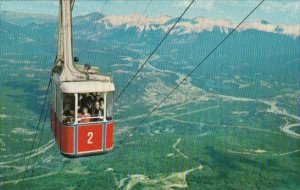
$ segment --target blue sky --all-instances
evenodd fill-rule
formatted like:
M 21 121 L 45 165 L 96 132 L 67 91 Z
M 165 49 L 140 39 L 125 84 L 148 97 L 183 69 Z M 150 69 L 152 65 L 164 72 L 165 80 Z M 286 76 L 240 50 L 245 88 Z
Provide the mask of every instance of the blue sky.
M 188 4 L 190 0 L 110 0 L 106 0 L 108 1 L 102 0 L 95 1 L 89 0 L 76 0 L 74 15 L 80 15 L 87 14 L 91 12 L 101 12 L 104 6 L 103 14 L 108 15 L 123 15 L 135 13 L 143 13 L 146 6 L 150 3 L 149 7 L 145 13 L 145 15 L 154 17 L 164 15 L 175 16 L 179 16 Z M 227 19 L 235 22 L 239 22 L 261 1 L 255 0 L 196 0 L 192 7 L 187 13 L 185 17 L 191 18 L 200 16 L 203 17 L 215 19 Z M 261 6 L 248 20 L 249 21 L 266 20 L 272 23 L 281 24 L 300 24 L 300 0 L 266 0 Z M 58 0 L 33 0 L 29 1 L 23 0 L 0 0 L 0 9 L 10 11 L 30 13 L 39 13 L 54 15 L 58 15 Z

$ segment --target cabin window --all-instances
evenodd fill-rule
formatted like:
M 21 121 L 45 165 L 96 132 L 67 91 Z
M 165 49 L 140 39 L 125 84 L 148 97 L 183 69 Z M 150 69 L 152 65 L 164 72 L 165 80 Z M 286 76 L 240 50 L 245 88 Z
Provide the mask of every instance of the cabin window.
M 56 87 L 56 115 L 59 121 L 62 122 L 62 116 L 61 118 L 63 110 L 62 99 L 61 89 L 57 86 Z
M 104 120 L 105 108 L 104 110 L 105 100 L 105 93 L 81 93 L 83 94 L 78 94 L 78 115 L 77 113 L 78 116 L 77 121 L 78 119 L 78 123 L 86 123 L 102 121 Z
M 74 115 L 77 115 L 77 119 L 78 123 L 94 123 L 104 121 L 109 121 L 113 119 L 113 106 L 114 96 L 113 92 L 100 92 L 96 93 L 81 93 L 77 95 L 77 105 L 74 106 L 77 107 L 77 113 Z
M 113 119 L 113 113 L 114 103 L 113 105 L 114 101 L 114 93 L 112 92 L 108 92 L 106 96 L 107 103 L 106 104 L 107 109 L 106 116 L 107 120 L 109 121 Z
M 64 95 L 63 93 L 63 123 L 69 124 L 73 124 L 75 120 L 75 98 L 74 94 L 69 94 L 65 93 Z

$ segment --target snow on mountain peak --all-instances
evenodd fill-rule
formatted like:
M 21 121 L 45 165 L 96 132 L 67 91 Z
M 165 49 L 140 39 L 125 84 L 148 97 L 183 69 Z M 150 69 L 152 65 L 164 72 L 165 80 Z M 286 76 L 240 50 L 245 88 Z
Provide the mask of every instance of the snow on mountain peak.
M 176 21 L 178 19 L 173 17 L 168 16 L 152 17 L 144 16 L 137 14 L 132 14 L 130 15 L 114 15 L 103 17 L 95 22 L 99 24 L 101 23 L 105 25 L 107 29 L 111 29 L 119 27 L 124 27 L 127 29 L 133 27 L 138 28 L 139 31 L 150 30 L 156 30 L 160 29 L 164 31 L 168 31 Z M 218 20 L 199 17 L 192 19 L 183 19 L 177 24 L 172 33 L 181 34 L 186 34 L 199 32 L 206 31 L 211 31 L 216 28 L 221 30 L 223 32 L 228 33 L 228 31 L 234 29 L 238 24 L 227 20 Z M 239 26 L 240 27 L 236 30 L 240 32 L 247 30 L 253 29 L 266 32 L 282 34 L 291 36 L 296 37 L 300 35 L 300 24 L 292 25 L 278 25 L 270 23 L 264 20 L 255 22 L 246 22 Z
M 153 18 L 149 17 L 140 15 L 138 14 L 133 14 L 129 15 L 121 15 L 111 16 L 107 16 L 104 18 L 96 22 L 101 23 L 107 24 L 105 25 L 107 26 L 111 26 L 111 28 L 126 26 L 126 28 L 131 27 L 136 27 L 140 29 L 140 30 L 144 30 L 144 29 L 148 30 L 150 29 L 150 25 L 162 25 L 171 19 L 172 18 L 168 16 L 164 16 Z

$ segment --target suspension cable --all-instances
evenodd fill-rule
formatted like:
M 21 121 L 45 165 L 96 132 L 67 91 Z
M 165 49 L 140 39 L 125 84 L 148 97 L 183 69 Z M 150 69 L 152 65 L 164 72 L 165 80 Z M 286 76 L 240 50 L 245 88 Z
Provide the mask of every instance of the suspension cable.
M 238 29 L 241 24 L 243 24 L 246 19 L 262 4 L 265 0 L 263 0 L 244 18 L 224 39 L 205 57 L 188 75 L 187 75 L 183 78 L 177 86 L 166 96 L 165 97 L 160 103 L 156 105 L 154 109 L 151 110 L 148 114 L 139 124 L 139 125 L 132 129 L 130 133 L 121 141 L 120 145 L 122 145 L 134 131 L 140 127 L 147 119 L 150 115 L 158 109 L 173 93 L 189 76 L 201 65 L 224 43 L 228 38 L 229 37 Z
M 125 91 L 133 81 L 139 73 L 143 68 L 145 65 L 151 58 L 162 44 L 168 36 L 173 29 L 174 29 L 177 24 L 189 9 L 191 7 L 195 0 L 192 0 L 190 4 L 188 6 L 172 26 L 168 31 L 160 42 L 150 54 L 148 57 L 138 70 L 135 74 L 129 81 L 126 86 L 122 89 L 121 93 L 119 94 L 115 100 L 116 101 L 120 100 L 119 99 Z
M 75 4 L 75 0 L 73 0 L 71 6 L 71 10 L 72 12 Z
M 138 19 L 137 24 L 138 26 L 140 22 L 141 21 L 143 16 L 145 16 L 145 14 L 148 10 L 153 0 L 150 0 L 148 4 L 146 6 L 142 13 L 140 18 Z
M 147 114 L 147 116 L 142 119 L 136 127 L 132 129 L 128 135 L 120 142 L 118 147 L 122 147 L 123 144 L 127 141 L 128 137 L 132 135 L 150 116 L 153 112 L 154 112 L 173 94 L 176 89 L 194 73 L 197 68 L 205 62 L 222 44 L 240 27 L 250 15 L 252 15 L 261 5 L 265 0 L 262 0 L 242 21 L 218 44 L 196 67 L 192 68 L 194 69 L 189 73 L 187 74 L 173 90 L 159 103 Z M 184 12 L 178 19 L 162 40 L 150 55 L 138 71 L 131 79 L 115 100 L 116 102 L 132 82 L 137 75 L 148 61 L 153 55 L 176 25 L 180 20 L 182 17 L 194 2 L 194 0 L 193 0 Z M 112 152 L 116 150 L 117 149 L 113 149 Z M 105 156 L 103 160 L 105 160 L 106 157 Z M 60 174 L 61 170 L 58 174 Z
M 46 95 L 44 99 L 44 101 L 40 114 L 37 126 L 36 125 L 36 129 L 34 135 L 33 141 L 31 146 L 30 150 L 31 154 L 34 148 L 35 143 L 40 124 L 42 119 L 42 115 L 43 115 L 46 103 L 46 101 L 48 96 L 49 88 L 50 90 L 51 79 L 49 79 L 48 86 L 46 91 Z M 26 176 L 26 172 L 27 172 L 30 160 L 30 157 L 29 157 L 26 165 L 25 170 L 23 174 L 23 176 L 21 180 L 21 188 L 19 189 L 22 189 L 23 181 Z
M 37 135 L 42 118 L 43 112 L 44 114 L 45 107 L 49 92 L 51 83 L 51 77 L 48 82 L 48 83 L 45 95 L 43 102 L 43 104 L 40 114 L 39 118 L 35 131 L 33 141 L 31 145 L 30 152 L 31 154 L 34 148 Z M 20 188 L 22 189 L 23 185 L 23 182 L 26 176 L 26 172 L 27 173 L 30 161 L 30 157 L 29 157 L 24 171 L 23 175 L 21 179 L 21 184 Z M 57 58 L 57 57 L 56 55 L 54 62 L 55 65 Z
M 22 179 L 21 188 L 22 190 L 22 185 L 25 177 L 25 173 L 26 173 L 28 167 L 29 161 L 28 161 L 26 169 Z M 102 14 L 108 2 L 108 0 L 105 0 L 105 2 L 101 10 L 101 12 Z M 58 173 L 59 176 L 60 174 L 63 170 L 67 164 L 64 164 L 64 165 Z M 43 108 L 44 110 L 44 106 L 43 104 Z M 50 85 L 50 80 L 49 83 Z M 33 171 L 34 173 L 34 168 Z M 75 0 L 74 1 L 75 4 Z M 74 3 L 73 5 L 74 7 Z M 72 8 L 73 10 L 73 7 Z M 55 60 L 56 62 L 56 59 Z M 44 103 L 45 105 L 45 102 Z M 45 126 L 45 123 L 44 124 Z M 44 126 L 43 127 L 44 129 Z
M 260 7 L 260 5 L 266 0 L 262 0 L 244 19 L 222 40 L 204 59 L 195 67 L 194 68 L 191 72 L 187 74 L 173 90 L 158 104 L 141 120 L 137 126 L 133 128 L 127 136 L 119 143 L 119 147 L 121 147 L 132 134 L 148 119 L 150 115 L 158 109 L 174 92 L 183 82 L 193 74 L 195 70 L 207 60 L 223 43 L 239 28 L 252 13 Z M 115 150 L 114 148 L 113 150 Z
M 102 8 L 100 13 L 103 14 L 104 9 L 105 9 L 108 2 L 108 0 L 105 0 L 105 2 Z
M 37 149 L 37 153 L 39 150 L 39 146 L 40 148 L 43 137 L 45 126 L 48 116 L 50 108 L 50 99 L 49 99 L 46 107 L 46 111 L 45 114 L 46 112 L 44 119 L 42 127 L 40 136 L 37 147 L 38 147 Z M 31 171 L 31 173 L 30 178 L 33 172 L 34 174 L 35 167 L 37 160 L 37 156 L 34 157 L 33 167 Z

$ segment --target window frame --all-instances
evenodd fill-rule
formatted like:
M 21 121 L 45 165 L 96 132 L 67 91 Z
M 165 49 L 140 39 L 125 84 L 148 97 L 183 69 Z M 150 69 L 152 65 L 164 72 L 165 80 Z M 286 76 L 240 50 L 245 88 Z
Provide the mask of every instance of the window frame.
M 108 121 L 112 121 L 114 118 L 114 91 L 109 91 L 111 92 L 106 92 L 106 103 L 107 101 L 107 95 L 112 94 L 111 97 L 110 102 L 107 102 L 110 104 L 107 104 L 105 108 L 106 115 L 105 119 Z M 111 104 L 111 116 L 110 114 L 111 119 L 109 120 L 107 120 L 107 116 L 108 116 L 107 114 L 109 109 L 108 105 L 109 107 Z
M 59 122 L 62 123 L 63 123 L 62 118 L 63 111 L 63 107 L 62 92 L 59 85 L 55 85 L 56 87 L 56 94 L 55 92 L 56 96 L 56 116 Z
M 73 125 L 75 124 L 76 106 L 76 94 L 72 93 L 62 93 L 64 92 L 61 93 L 62 99 L 62 114 L 61 112 L 62 119 L 62 123 L 65 125 Z M 72 107 L 71 110 L 72 111 L 74 111 L 73 122 L 67 123 L 68 122 L 64 122 L 63 115 L 64 117 L 65 102 L 66 104 L 65 97 L 66 96 L 68 95 L 72 95 L 72 97 L 73 95 L 72 100 L 75 100 L 71 103 L 74 103 L 74 110 L 72 110 Z M 72 116 L 67 116 L 70 117 Z
M 97 121 L 83 122 L 79 122 L 79 119 L 82 119 L 78 117 L 79 110 L 79 94 L 85 94 L 83 93 L 63 93 L 59 86 L 59 85 L 54 84 L 55 88 L 54 87 L 55 93 L 54 93 L 56 97 L 52 99 L 56 102 L 52 105 L 55 106 L 56 117 L 57 116 L 59 122 L 63 124 L 76 125 L 84 125 L 91 124 L 104 123 L 113 121 L 114 117 L 114 91 L 106 92 L 93 92 L 96 93 L 103 93 L 103 99 L 104 103 L 103 108 L 104 106 L 103 114 L 103 118 L 91 116 L 92 117 L 84 117 L 86 118 L 93 119 L 98 118 L 101 120 Z M 64 123 L 63 120 L 64 107 L 63 107 L 65 103 L 64 100 L 64 95 L 66 94 L 70 94 L 74 95 L 74 122 L 72 123 Z M 111 120 L 107 120 L 107 116 L 108 108 L 109 104 L 112 104 L 111 109 L 111 114 L 112 112 L 111 116 L 110 114 Z M 107 96 L 110 92 L 112 95 L 110 101 L 111 102 L 107 102 Z
M 107 117 L 107 94 L 109 93 L 113 93 L 112 102 L 113 106 L 112 111 L 113 109 L 112 113 L 113 113 L 114 109 L 114 93 L 113 91 L 111 92 L 90 92 L 93 93 L 103 93 L 103 99 L 104 103 L 103 108 L 104 106 L 103 115 L 103 119 L 102 119 L 99 117 L 92 117 L 94 116 L 88 117 L 83 117 L 86 118 L 93 119 L 98 118 L 101 120 L 99 121 L 81 122 L 80 123 L 78 119 L 81 119 L 78 117 L 79 99 L 79 95 L 78 93 L 74 94 L 75 96 L 75 120 L 73 124 L 76 125 L 82 125 L 91 124 L 104 123 L 109 122 L 113 120 L 113 114 L 112 114 L 112 118 L 111 120 L 107 120 L 106 115 Z

